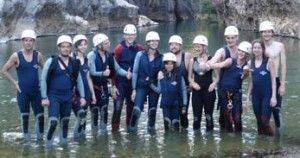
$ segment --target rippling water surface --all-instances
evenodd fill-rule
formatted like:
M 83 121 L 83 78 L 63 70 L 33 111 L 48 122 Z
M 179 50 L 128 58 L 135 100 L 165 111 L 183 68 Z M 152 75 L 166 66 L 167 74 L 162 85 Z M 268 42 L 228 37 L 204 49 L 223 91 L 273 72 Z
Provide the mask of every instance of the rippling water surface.
M 205 133 L 205 122 L 202 122 L 202 130 L 195 133 L 192 129 L 192 109 L 190 105 L 189 111 L 190 125 L 187 131 L 179 133 L 164 133 L 162 114 L 161 109 L 158 110 L 156 129 L 156 135 L 149 135 L 146 130 L 147 117 L 147 109 L 142 113 L 139 126 L 139 131 L 137 135 L 131 135 L 126 132 L 125 125 L 125 110 L 122 114 L 122 120 L 120 133 L 110 133 L 111 126 L 109 125 L 109 134 L 100 136 L 92 136 L 90 130 L 90 124 L 88 124 L 87 135 L 87 141 L 78 143 L 72 140 L 72 135 L 71 131 L 74 123 L 74 115 L 70 124 L 69 145 L 65 150 L 56 144 L 52 151 L 45 151 L 42 143 L 37 145 L 34 141 L 27 143 L 22 141 L 20 132 L 19 119 L 19 113 L 15 98 L 16 94 L 9 82 L 0 77 L 0 157 L 109 157 L 216 157 L 222 157 L 226 156 L 237 157 L 260 156 L 273 155 L 289 157 L 299 157 L 300 141 L 300 108 L 299 104 L 300 100 L 299 96 L 300 92 L 300 61 L 300 41 L 288 38 L 277 38 L 285 44 L 287 52 L 287 82 L 286 86 L 287 92 L 283 100 L 284 104 L 283 108 L 284 118 L 284 134 L 281 140 L 256 135 L 256 125 L 254 116 L 251 108 L 245 109 L 242 117 L 243 125 L 243 133 L 239 135 L 224 133 L 220 133 L 218 123 L 218 111 L 214 110 L 214 116 L 215 128 L 213 133 Z M 148 30 L 155 30 L 159 32 L 161 37 L 161 45 L 160 47 L 162 54 L 168 49 L 167 44 L 169 36 L 176 33 L 183 37 L 185 50 L 191 51 L 191 42 L 196 35 L 201 33 L 205 35 L 209 38 L 209 48 L 210 54 L 213 54 L 217 49 L 223 45 L 223 27 L 220 27 L 217 23 L 205 21 L 187 21 L 180 23 L 166 23 L 162 24 L 157 27 L 144 29 L 139 31 L 138 41 L 142 43 Z M 57 36 L 37 38 L 37 48 L 43 52 L 47 58 L 58 51 L 55 45 Z M 20 49 L 20 41 L 13 41 L 6 44 L 0 44 L 0 65 L 2 66 L 12 52 Z M 113 47 L 121 40 L 121 29 L 114 29 L 105 31 L 111 39 Z M 240 40 L 252 40 L 258 37 L 257 33 L 246 31 L 241 32 Z M 113 105 L 109 103 L 109 121 L 110 122 Z M 33 134 L 33 123 L 31 123 L 31 130 Z M 57 144 L 58 138 L 54 139 Z

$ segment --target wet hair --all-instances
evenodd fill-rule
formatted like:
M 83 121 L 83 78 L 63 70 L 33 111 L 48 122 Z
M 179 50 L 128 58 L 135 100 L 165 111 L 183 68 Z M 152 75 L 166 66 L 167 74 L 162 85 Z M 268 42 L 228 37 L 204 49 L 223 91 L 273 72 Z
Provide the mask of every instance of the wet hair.
M 273 35 L 272 36 L 276 35 L 275 34 L 275 31 L 273 29 L 271 30 Z M 261 34 L 265 31 L 259 31 L 260 35 Z M 262 38 L 262 37 L 261 36 L 261 38 Z
M 254 44 L 259 43 L 261 45 L 262 49 L 262 55 L 263 61 L 267 60 L 268 58 L 266 55 L 266 50 L 264 42 L 261 40 L 257 39 L 253 41 L 252 44 L 252 51 L 253 53 Z M 254 54 L 251 62 L 253 62 L 255 57 L 255 56 Z
M 144 42 L 146 43 L 146 45 L 145 50 L 148 51 L 149 51 L 150 47 L 149 44 L 151 40 L 149 41 Z M 157 50 L 158 50 L 160 46 L 160 42 L 158 42 L 158 45 Z
M 164 67 L 167 63 L 171 62 L 172 63 L 174 68 L 173 69 L 176 67 L 176 62 L 172 61 L 163 61 L 164 66 L 163 64 Z
M 180 73 L 181 73 L 179 68 L 174 62 L 174 66 L 172 71 L 171 72 L 171 76 L 172 80 L 177 81 L 179 81 L 180 75 L 181 77 Z M 168 74 L 168 72 L 164 67 L 162 70 L 164 76 Z
M 63 43 L 61 43 L 56 46 L 61 47 L 61 44 Z M 68 43 L 71 48 L 72 46 L 72 44 L 70 43 Z
M 88 42 L 86 40 L 82 39 L 78 41 L 74 44 L 75 49 L 78 49 L 78 46 L 84 41 Z

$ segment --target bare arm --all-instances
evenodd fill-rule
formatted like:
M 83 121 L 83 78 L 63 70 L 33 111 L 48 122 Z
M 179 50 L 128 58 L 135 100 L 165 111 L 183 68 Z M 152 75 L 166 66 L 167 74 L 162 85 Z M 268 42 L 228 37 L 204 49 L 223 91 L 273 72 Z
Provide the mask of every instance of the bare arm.
M 216 63 L 222 59 L 225 53 L 225 52 L 223 48 L 219 48 L 221 49 L 218 49 L 214 55 L 207 63 L 210 65 Z
M 211 65 L 210 64 L 211 68 L 215 69 L 219 69 L 230 66 L 232 63 L 232 58 L 227 58 L 226 60 L 221 62 L 212 64 Z
M 189 71 L 189 69 L 191 66 L 190 60 L 192 59 L 192 55 L 190 53 L 186 52 L 185 55 L 185 60 L 186 70 Z
M 280 60 L 281 72 L 281 81 L 280 85 L 281 85 L 279 90 L 280 90 L 279 94 L 282 95 L 286 94 L 285 93 L 285 88 L 286 72 L 286 53 L 284 45 L 282 43 L 281 48 L 280 58 L 281 62 Z
M 270 72 L 271 78 L 272 93 L 272 97 L 276 98 L 276 81 L 275 77 L 276 79 L 275 70 L 274 62 L 270 59 L 268 61 L 268 68 Z
M 218 71 L 214 70 L 215 77 L 213 78 L 213 82 L 216 84 L 219 82 L 220 76 Z
M 8 60 L 3 66 L 1 70 L 1 72 L 5 78 L 9 80 L 15 87 L 16 89 L 20 91 L 20 89 L 19 89 L 17 81 L 15 80 L 9 72 L 11 68 L 15 66 L 17 67 L 19 63 L 17 53 L 13 53 Z
M 40 52 L 38 54 L 38 65 L 42 68 L 43 68 L 44 64 L 45 63 L 43 54 Z
M 189 64 L 190 65 L 188 71 L 188 80 L 190 84 L 194 82 L 193 68 L 192 64 L 193 66 L 193 59 L 190 59 Z

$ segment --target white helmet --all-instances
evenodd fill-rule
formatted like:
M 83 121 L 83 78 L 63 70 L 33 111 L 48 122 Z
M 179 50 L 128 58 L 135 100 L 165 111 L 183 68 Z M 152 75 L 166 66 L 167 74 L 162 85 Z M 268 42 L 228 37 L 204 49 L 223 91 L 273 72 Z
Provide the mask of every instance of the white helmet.
M 73 39 L 73 44 L 74 44 L 79 41 L 81 40 L 85 40 L 88 41 L 87 37 L 85 35 L 79 34 L 80 35 L 76 35 Z
M 207 46 L 208 46 L 208 42 L 207 38 L 203 35 L 199 35 L 195 37 L 193 41 L 193 44 L 201 44 Z
M 178 62 L 177 61 L 176 55 L 170 52 L 166 53 L 163 55 L 163 62 L 168 61 Z
M 100 33 L 98 34 L 96 34 L 93 38 L 93 44 L 95 48 L 97 46 L 106 40 L 110 39 L 107 37 L 109 36 L 104 35 L 106 34 Z
M 25 30 L 22 32 L 21 39 L 26 38 L 31 38 L 35 40 L 36 38 L 36 34 L 34 30 L 28 29 L 26 30 Z
M 251 54 L 252 47 L 251 43 L 250 43 L 246 41 L 242 41 L 238 46 L 238 49 L 242 51 L 248 53 L 246 54 Z
M 261 22 L 259 27 L 259 31 L 274 30 L 274 26 L 273 26 L 272 22 L 268 21 L 264 21 L 262 22 Z
M 71 44 L 72 46 L 72 40 L 70 36 L 66 35 L 62 35 L 58 37 L 57 41 L 57 45 L 58 47 L 61 43 L 66 42 Z
M 234 26 L 230 26 L 226 27 L 224 34 L 226 36 L 230 36 L 231 35 L 236 36 L 234 35 L 239 35 L 239 33 L 238 29 Z
M 160 40 L 159 34 L 158 33 L 154 31 L 151 31 L 147 33 L 146 36 L 145 41 L 147 42 L 151 40 Z
M 182 45 L 182 38 L 178 35 L 172 35 L 169 39 L 169 44 L 172 43 L 177 43 Z
M 135 25 L 131 24 L 127 24 L 124 28 L 123 33 L 126 34 L 131 34 L 129 35 L 136 34 L 137 33 L 137 29 L 136 29 Z

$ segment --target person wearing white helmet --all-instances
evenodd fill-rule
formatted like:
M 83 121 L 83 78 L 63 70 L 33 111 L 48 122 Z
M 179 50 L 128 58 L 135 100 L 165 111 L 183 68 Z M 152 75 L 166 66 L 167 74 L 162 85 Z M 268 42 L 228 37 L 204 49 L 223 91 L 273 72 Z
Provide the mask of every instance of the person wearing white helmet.
M 77 34 L 73 39 L 74 50 L 73 55 L 74 58 L 80 61 L 79 73 L 81 74 L 84 88 L 86 104 L 86 106 L 80 106 L 80 96 L 77 91 L 76 91 L 74 95 L 72 108 L 76 117 L 76 120 L 74 130 L 74 134 L 73 138 L 76 140 L 80 140 L 85 138 L 86 120 L 87 113 L 87 109 L 91 104 L 95 104 L 96 103 L 96 99 L 95 94 L 93 87 L 93 83 L 90 76 L 89 68 L 88 64 L 88 60 L 86 56 L 86 52 L 88 44 L 88 40 L 86 36 L 81 34 Z
M 133 69 L 132 82 L 132 86 L 133 90 L 132 95 L 132 99 L 134 102 L 134 106 L 130 122 L 129 131 L 135 133 L 137 132 L 138 121 L 140 116 L 140 114 L 143 109 L 145 101 L 145 98 L 148 98 L 148 105 L 149 103 L 148 110 L 148 131 L 151 135 L 151 133 L 155 132 L 155 128 L 156 112 L 159 95 L 151 89 L 150 85 L 152 84 L 157 85 L 158 79 L 157 81 L 157 76 L 162 67 L 162 56 L 158 50 L 160 38 L 158 33 L 154 31 L 151 31 L 147 33 L 145 40 L 147 47 L 145 51 L 138 52 L 135 58 Z
M 44 127 L 44 109 L 41 105 L 41 98 L 39 88 L 39 81 L 38 68 L 43 67 L 44 61 L 42 53 L 34 49 L 34 45 L 36 40 L 36 33 L 32 30 L 24 30 L 21 35 L 22 49 L 12 54 L 8 60 L 2 68 L 2 72 L 3 76 L 9 80 L 17 91 L 17 100 L 19 108 L 21 115 L 21 120 L 22 132 L 25 140 L 30 141 L 29 122 L 30 104 L 33 110 L 36 120 L 36 132 L 38 141 L 43 139 Z M 13 67 L 16 67 L 18 81 L 15 80 L 9 72 Z
M 126 101 L 126 125 L 128 130 L 129 122 L 131 117 L 132 111 L 134 104 L 131 98 L 132 89 L 131 84 L 131 79 L 128 79 L 124 77 L 117 75 L 112 79 L 113 81 L 113 85 L 112 94 L 114 101 L 114 108 L 112 116 L 112 131 L 119 131 L 120 122 L 121 114 L 123 108 L 124 100 Z M 137 32 L 137 31 L 136 27 L 132 24 L 128 24 L 124 27 L 123 34 L 123 39 L 114 49 L 114 56 L 117 62 L 120 66 L 122 69 L 131 71 L 133 69 L 134 59 L 137 53 L 138 52 L 144 50 L 144 47 L 136 42 Z
M 248 64 L 251 70 L 250 80 L 249 78 L 248 99 L 251 95 L 253 109 L 257 122 L 257 130 L 259 135 L 273 136 L 274 132 L 270 124 L 270 120 L 272 113 L 272 108 L 276 107 L 277 102 L 276 95 L 276 83 L 275 66 L 272 58 L 268 58 L 266 55 L 266 51 L 265 46 L 263 41 L 259 40 L 252 41 L 252 49 L 254 56 Z
M 60 145 L 64 146 L 67 145 L 68 127 L 72 106 L 72 99 L 73 91 L 77 85 L 80 97 L 79 101 L 81 106 L 83 106 L 86 104 L 85 97 L 84 88 L 81 74 L 79 72 L 79 68 L 80 62 L 75 59 L 70 57 L 71 52 L 72 48 L 72 40 L 70 36 L 66 35 L 62 35 L 57 38 L 58 55 L 53 56 L 47 60 L 44 66 L 41 77 L 41 85 L 42 105 L 47 106 L 48 110 L 49 123 L 48 132 L 46 138 L 46 148 L 51 148 L 53 143 L 54 133 L 59 122 L 60 122 L 61 131 L 60 138 Z
M 190 53 L 186 52 L 183 51 L 182 48 L 183 43 L 182 38 L 178 35 L 172 35 L 169 39 L 169 51 L 175 54 L 177 58 L 177 65 L 182 73 L 187 87 L 189 86 L 188 79 L 188 72 L 189 66 L 190 68 L 189 62 L 192 57 Z M 182 127 L 186 129 L 187 128 L 189 123 L 188 118 L 188 112 L 190 93 L 189 89 L 188 88 L 187 93 L 188 102 L 186 107 L 182 106 L 181 105 L 180 114 L 180 123 Z
M 160 107 L 162 108 L 164 121 L 164 127 L 166 132 L 172 129 L 176 130 L 174 131 L 179 131 L 179 114 L 180 106 L 187 106 L 187 98 L 186 87 L 184 79 L 180 72 L 179 68 L 176 65 L 177 60 L 176 55 L 170 52 L 164 54 L 163 58 L 163 62 L 164 64 L 163 69 L 159 72 L 158 77 L 158 85 L 156 86 L 153 84 L 150 85 L 153 90 L 159 94 L 161 94 L 161 98 Z
M 283 124 L 282 117 L 281 109 L 282 103 L 282 97 L 284 96 L 285 92 L 286 69 L 286 54 L 284 44 L 275 40 L 273 36 L 274 36 L 274 27 L 271 21 L 262 21 L 259 27 L 259 31 L 261 35 L 261 39 L 264 41 L 266 48 L 266 55 L 272 59 L 274 59 L 273 60 L 275 64 L 276 84 L 277 89 L 276 90 L 277 103 L 276 107 L 272 108 L 272 111 L 276 128 L 275 127 L 276 136 L 281 136 L 283 127 L 282 129 Z
M 108 79 L 113 77 L 116 73 L 121 76 L 131 78 L 131 71 L 126 72 L 125 70 L 121 69 L 115 60 L 113 56 L 109 51 L 110 46 L 110 42 L 108 36 L 102 33 L 98 33 L 93 38 L 94 50 L 88 53 L 88 59 L 91 77 L 93 82 L 93 85 L 97 102 L 90 106 L 91 110 L 92 128 L 93 132 L 97 132 L 98 128 L 99 114 L 100 116 L 100 122 L 99 126 L 100 134 L 104 134 L 107 132 L 108 110 L 109 97 L 108 90 L 108 84 L 109 80 Z
M 238 45 L 238 39 L 239 33 L 238 29 L 234 26 L 229 26 L 225 28 L 224 35 L 225 37 L 226 45 L 221 48 L 217 50 L 213 57 L 206 63 L 209 64 L 205 67 L 208 69 L 209 69 L 209 65 L 226 60 L 228 58 L 232 58 L 237 59 Z M 220 101 L 221 96 L 220 95 L 219 90 L 217 91 L 218 97 L 218 108 L 216 108 L 220 110 L 220 115 L 219 120 L 220 128 L 223 129 L 225 128 L 224 120 L 223 115 L 224 117 L 224 109 L 220 109 L 221 99 Z M 217 70 L 219 74 L 221 80 L 224 75 L 222 75 L 225 68 L 221 68 L 223 69 Z M 220 86 L 220 83 L 217 85 Z
M 218 76 L 216 73 L 216 78 L 213 78 L 213 70 L 206 71 L 205 68 L 203 71 L 204 64 L 212 58 L 208 54 L 208 42 L 207 38 L 203 35 L 199 35 L 194 38 L 193 43 L 193 51 L 196 56 L 190 60 L 189 75 L 189 79 L 190 87 L 192 87 L 192 103 L 194 119 L 193 126 L 193 130 L 200 130 L 201 124 L 202 114 L 203 108 L 205 113 L 206 127 L 206 131 L 212 131 L 214 127 L 213 120 L 213 115 L 214 105 L 216 97 L 215 88 L 217 84 L 218 80 Z
M 244 41 L 239 44 L 237 58 L 228 58 L 224 61 L 209 65 L 214 69 L 219 69 L 226 68 L 223 72 L 223 77 L 219 79 L 220 87 L 219 85 L 220 95 L 220 99 L 219 97 L 220 102 L 219 104 L 221 109 L 225 110 L 222 117 L 224 120 L 225 127 L 224 129 L 228 132 L 234 132 L 238 133 L 242 132 L 242 121 L 241 117 L 242 113 L 242 83 L 244 79 L 248 76 L 249 68 L 247 64 L 250 59 L 250 55 L 252 51 L 252 47 L 250 42 Z

